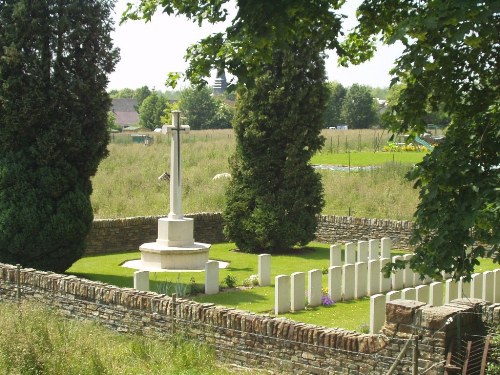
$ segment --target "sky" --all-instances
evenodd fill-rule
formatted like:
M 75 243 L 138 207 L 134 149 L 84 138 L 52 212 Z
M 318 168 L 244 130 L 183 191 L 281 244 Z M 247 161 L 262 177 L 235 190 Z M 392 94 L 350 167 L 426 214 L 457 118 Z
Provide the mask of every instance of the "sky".
M 184 17 L 175 17 L 159 13 L 155 14 L 149 24 L 142 21 L 128 21 L 119 26 L 119 19 L 126 7 L 127 2 L 137 2 L 137 0 L 118 0 L 115 9 L 115 30 L 112 35 L 115 46 L 120 49 L 121 58 L 114 71 L 109 77 L 108 89 L 137 88 L 146 85 L 151 89 L 166 90 L 164 83 L 169 72 L 184 72 L 188 65 L 184 58 L 186 48 L 212 33 L 223 31 L 226 26 L 205 24 L 201 27 Z M 327 51 L 326 69 L 329 81 L 337 81 L 347 87 L 355 83 L 368 85 L 374 87 L 388 87 L 390 83 L 390 77 L 389 73 L 394 61 L 402 53 L 402 48 L 398 46 L 380 46 L 373 59 L 367 63 L 347 68 L 338 67 L 335 51 Z M 342 13 L 348 15 L 348 19 L 343 22 L 347 30 L 355 25 L 354 13 L 361 0 L 347 0 L 346 4 L 342 9 Z M 213 84 L 213 79 L 208 81 Z

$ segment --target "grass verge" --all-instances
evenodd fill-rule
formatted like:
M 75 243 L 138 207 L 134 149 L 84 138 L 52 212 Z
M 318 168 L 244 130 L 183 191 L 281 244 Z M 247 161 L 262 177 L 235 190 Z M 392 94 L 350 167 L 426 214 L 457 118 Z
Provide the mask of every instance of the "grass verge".
M 51 374 L 55 375 L 88 374 L 227 374 L 234 373 L 216 362 L 214 351 L 206 345 L 179 337 L 171 337 L 165 340 L 147 338 L 135 335 L 122 335 L 100 326 L 96 323 L 70 320 L 64 318 L 46 308 L 31 302 L 24 302 L 20 304 L 0 303 L 0 369 L 2 374 Z

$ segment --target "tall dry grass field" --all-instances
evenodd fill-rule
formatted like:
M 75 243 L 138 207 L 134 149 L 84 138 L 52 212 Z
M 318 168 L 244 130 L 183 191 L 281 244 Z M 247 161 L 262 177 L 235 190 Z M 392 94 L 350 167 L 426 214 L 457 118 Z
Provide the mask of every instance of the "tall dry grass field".
M 96 218 L 110 218 L 169 214 L 169 182 L 157 180 L 163 172 L 170 171 L 170 135 L 154 134 L 155 142 L 149 146 L 131 143 L 131 135 L 119 134 L 109 146 L 110 155 L 100 165 L 97 173 L 93 180 L 94 191 L 91 198 Z M 403 177 L 408 167 L 395 164 L 386 165 L 374 171 L 356 172 L 343 172 L 321 171 L 325 193 L 326 204 L 323 213 L 328 214 L 346 215 L 350 212 L 355 216 L 401 219 L 411 219 L 417 203 L 417 193 Z M 212 130 L 210 131 L 195 131 L 182 135 L 181 147 L 182 157 L 183 209 L 184 213 L 204 212 L 221 212 L 225 204 L 224 194 L 228 181 L 224 179 L 212 180 L 217 173 L 229 172 L 228 159 L 235 149 L 235 140 L 232 130 Z M 324 134 L 327 139 L 323 152 L 329 152 L 328 136 L 344 139 L 344 146 L 340 146 L 340 152 L 344 152 L 346 136 L 348 151 L 373 151 L 373 140 L 385 137 L 380 130 L 351 130 L 345 131 L 325 130 Z

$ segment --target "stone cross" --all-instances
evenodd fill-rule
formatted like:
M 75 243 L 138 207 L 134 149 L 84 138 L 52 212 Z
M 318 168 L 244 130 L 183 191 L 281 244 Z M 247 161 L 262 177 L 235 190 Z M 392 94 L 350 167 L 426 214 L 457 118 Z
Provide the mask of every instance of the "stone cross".
M 172 125 L 167 126 L 163 125 L 163 133 L 171 133 L 172 137 L 170 177 L 170 211 L 167 217 L 174 219 L 183 219 L 182 206 L 181 172 L 181 157 L 180 138 L 180 134 L 182 131 L 189 132 L 190 127 L 187 125 L 180 125 L 181 112 L 175 109 L 172 113 Z

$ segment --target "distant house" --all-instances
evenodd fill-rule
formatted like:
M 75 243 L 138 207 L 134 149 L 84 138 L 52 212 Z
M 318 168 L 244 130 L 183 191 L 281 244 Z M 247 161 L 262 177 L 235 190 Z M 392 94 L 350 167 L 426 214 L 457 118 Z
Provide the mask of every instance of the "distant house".
M 112 106 L 111 111 L 115 114 L 116 118 L 116 122 L 124 131 L 126 128 L 138 126 L 139 122 L 139 115 L 137 111 L 137 100 L 130 98 L 119 98 L 115 99 L 112 99 Z

